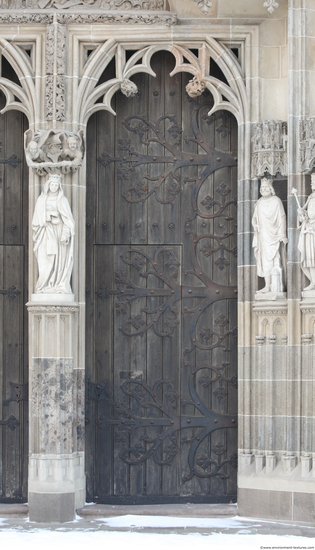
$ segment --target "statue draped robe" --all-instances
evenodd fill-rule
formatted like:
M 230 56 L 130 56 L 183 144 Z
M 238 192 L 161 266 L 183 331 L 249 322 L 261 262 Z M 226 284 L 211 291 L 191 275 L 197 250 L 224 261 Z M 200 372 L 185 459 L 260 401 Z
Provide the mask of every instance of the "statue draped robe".
M 46 221 L 46 204 L 48 196 L 48 182 L 46 182 L 44 190 L 38 198 L 36 204 L 32 224 L 33 230 L 34 252 L 38 261 L 39 277 L 36 286 L 36 293 L 72 293 L 70 282 L 73 264 L 73 249 L 74 221 L 68 200 L 65 197 L 61 188 L 59 188 L 57 199 L 57 210 L 60 216 L 60 223 L 53 223 L 50 221 Z M 61 242 L 62 237 L 70 239 L 67 245 Z
M 255 206 L 252 222 L 255 231 L 254 235 L 253 244 L 257 267 L 257 274 L 261 277 L 265 277 L 270 275 L 274 266 L 274 259 L 278 256 L 280 261 L 280 265 L 284 270 L 286 265 L 285 258 L 285 245 L 280 241 L 286 237 L 286 216 L 281 199 L 275 195 L 265 198 L 263 197 L 258 200 Z

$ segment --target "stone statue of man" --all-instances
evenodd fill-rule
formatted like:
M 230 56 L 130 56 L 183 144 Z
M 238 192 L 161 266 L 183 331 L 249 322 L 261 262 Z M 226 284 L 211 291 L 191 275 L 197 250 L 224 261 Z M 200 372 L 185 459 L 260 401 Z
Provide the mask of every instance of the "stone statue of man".
M 265 278 L 265 287 L 257 292 L 264 294 L 271 292 L 274 293 L 281 293 L 284 289 L 285 278 L 284 274 L 286 267 L 286 256 L 285 245 L 288 243 L 286 231 L 286 217 L 283 204 L 280 198 L 276 196 L 271 180 L 263 177 L 260 188 L 261 198 L 256 202 L 252 222 L 254 229 L 254 233 L 253 246 L 256 260 L 258 276 Z
M 301 267 L 303 272 L 310 281 L 310 283 L 304 290 L 315 290 L 315 173 L 312 173 L 311 178 L 311 189 L 312 191 L 307 200 L 303 208 L 299 207 L 298 210 L 298 226 L 300 229 L 300 235 L 298 244 L 298 248 L 301 253 Z

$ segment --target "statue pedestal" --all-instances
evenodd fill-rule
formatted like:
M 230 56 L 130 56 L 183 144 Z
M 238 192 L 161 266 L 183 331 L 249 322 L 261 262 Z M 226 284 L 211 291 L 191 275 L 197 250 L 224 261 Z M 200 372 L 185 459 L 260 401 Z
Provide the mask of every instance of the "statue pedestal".
M 38 522 L 61 522 L 70 521 L 75 518 L 75 509 L 84 506 L 85 498 L 84 450 L 84 370 L 78 367 L 78 327 L 79 305 L 75 302 L 72 294 L 65 295 L 33 294 L 32 301 L 28 303 L 30 334 L 30 409 L 29 413 L 30 425 L 29 464 L 29 498 L 30 520 Z
M 311 302 L 312 301 L 315 305 L 315 289 L 311 289 L 313 290 L 303 290 L 302 293 L 302 298 L 307 300 Z
M 284 292 L 277 292 L 279 293 L 272 292 L 268 292 L 264 293 L 260 292 L 256 292 L 255 295 L 255 300 L 256 302 L 260 302 L 273 301 L 271 302 L 278 301 L 282 301 L 286 300 L 286 293 Z
M 55 303 L 57 304 L 74 302 L 74 297 L 73 293 L 64 294 L 58 293 L 36 293 L 31 295 L 31 302 L 40 303 L 50 304 L 50 303 L 54 304 Z

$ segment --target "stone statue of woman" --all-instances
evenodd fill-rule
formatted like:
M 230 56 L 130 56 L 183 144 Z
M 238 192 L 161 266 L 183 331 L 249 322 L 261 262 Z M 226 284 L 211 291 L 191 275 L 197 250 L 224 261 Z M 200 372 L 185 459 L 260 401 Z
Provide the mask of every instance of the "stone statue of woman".
M 302 208 L 298 203 L 298 228 L 300 229 L 300 233 L 298 245 L 298 248 L 301 253 L 301 268 L 303 272 L 309 280 L 310 284 L 303 291 L 315 291 L 315 173 L 311 173 L 311 192 L 304 206 Z M 296 195 L 297 191 L 293 188 L 292 193 Z
M 60 175 L 52 174 L 45 183 L 44 189 L 36 202 L 34 214 L 32 222 L 33 233 L 34 249 L 38 264 L 39 276 L 36 286 L 36 293 L 46 293 L 67 294 L 71 293 L 70 281 L 73 264 L 73 245 L 74 229 L 75 225 L 69 203 L 63 192 Z
M 257 271 L 258 276 L 265 278 L 265 287 L 256 293 L 257 299 L 260 294 L 266 294 L 271 292 L 277 294 L 282 293 L 284 289 L 286 261 L 286 255 L 285 246 L 288 242 L 286 232 L 286 217 L 283 205 L 281 199 L 275 195 L 275 192 L 271 181 L 264 177 L 261 182 L 260 192 L 262 196 L 256 203 L 252 220 L 254 231 L 253 247 L 256 259 Z

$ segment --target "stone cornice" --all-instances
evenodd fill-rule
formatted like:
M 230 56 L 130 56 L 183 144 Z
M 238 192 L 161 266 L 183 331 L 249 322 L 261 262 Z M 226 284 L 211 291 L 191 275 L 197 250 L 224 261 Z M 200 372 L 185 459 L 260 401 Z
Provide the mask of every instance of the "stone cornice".
M 140 24 L 148 25 L 161 24 L 168 26 L 172 26 L 177 24 L 177 15 L 170 12 L 144 11 L 137 10 L 131 11 L 114 11 L 92 10 L 92 8 L 89 12 L 85 11 L 53 10 L 42 10 L 37 12 L 25 10 L 11 10 L 4 13 L 0 13 L 0 23 L 15 24 L 33 24 L 52 25 L 55 16 L 58 23 L 65 24 Z

